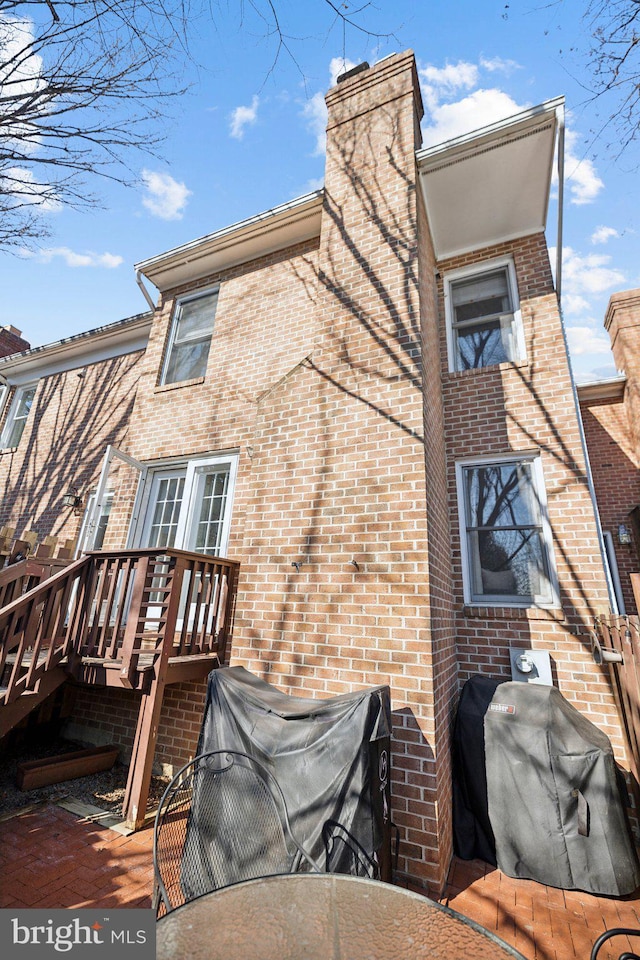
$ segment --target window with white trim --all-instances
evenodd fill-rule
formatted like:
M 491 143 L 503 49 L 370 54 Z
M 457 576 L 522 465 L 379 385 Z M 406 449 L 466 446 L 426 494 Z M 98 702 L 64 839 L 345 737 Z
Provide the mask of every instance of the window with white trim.
M 553 564 L 551 533 L 546 512 L 546 503 L 540 458 L 535 456 L 457 464 L 458 486 L 466 602 L 514 605 L 551 605 L 557 602 Z
M 37 383 L 17 388 L 7 416 L 6 422 L 0 437 L 0 447 L 6 449 L 17 447 L 23 434 L 36 391 Z
M 505 362 L 514 362 L 524 359 L 524 346 L 514 267 L 512 261 L 495 261 L 480 270 L 476 267 L 455 272 L 445 277 L 445 291 L 450 360 L 450 370 L 455 371 L 478 369 Z
M 237 455 L 221 455 L 184 462 L 151 471 L 148 478 L 141 545 L 148 547 L 174 547 L 206 554 L 224 556 L 227 548 L 230 528 L 233 491 L 237 466 Z
M 218 289 L 180 299 L 176 304 L 161 383 L 170 384 L 204 377 L 206 370 L 210 348 L 218 297 Z

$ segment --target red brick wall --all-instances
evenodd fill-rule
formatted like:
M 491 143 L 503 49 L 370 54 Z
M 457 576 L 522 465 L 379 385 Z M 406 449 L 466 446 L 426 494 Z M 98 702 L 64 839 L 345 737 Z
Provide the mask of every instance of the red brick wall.
M 541 234 L 439 263 L 440 275 L 466 265 L 512 254 L 515 263 L 527 353 L 526 361 L 455 373 L 448 373 L 444 310 L 441 306 L 441 357 L 449 470 L 449 499 L 460 678 L 464 680 L 475 673 L 510 677 L 509 645 L 549 650 L 556 682 L 562 693 L 613 738 L 620 757 L 624 756 L 619 724 L 606 674 L 592 662 L 589 633 L 594 613 L 610 608 L 590 497 L 559 316 L 544 238 Z M 533 451 L 540 453 L 547 496 L 562 607 L 551 609 L 464 606 L 455 465 L 460 459 Z
M 634 289 L 615 294 L 610 299 L 604 325 L 609 332 L 616 369 L 624 372 L 627 377 L 627 386 L 625 392 L 625 404 L 628 411 L 630 426 L 636 457 L 640 451 L 640 289 Z
M 20 331 L 10 326 L 0 327 L 0 357 L 4 357 L 17 353 L 28 350 L 30 345 L 26 340 L 22 338 Z
M 393 816 L 402 833 L 400 870 L 437 888 L 445 878 L 439 852 L 439 797 L 432 656 L 435 634 L 429 612 L 430 589 L 422 397 L 423 376 L 414 161 L 416 112 L 411 59 L 400 57 L 381 65 L 364 80 L 349 81 L 330 92 L 325 206 L 319 255 L 318 340 L 311 357 L 260 402 L 253 438 L 252 497 L 247 506 L 245 542 L 233 659 L 292 693 L 326 696 L 386 682 L 391 688 L 394 729 L 392 781 Z M 300 573 L 290 564 L 301 559 Z
M 603 530 L 611 532 L 627 615 L 637 613 L 629 574 L 639 572 L 639 545 L 635 541 L 630 544 L 620 544 L 617 537 L 618 525 L 623 523 L 633 533 L 629 515 L 630 510 L 640 503 L 640 477 L 638 458 L 638 449 L 635 445 L 627 407 L 622 399 L 612 400 L 581 401 L 581 411 L 598 504 Z
M 176 290 L 165 298 L 152 329 L 126 451 L 142 461 L 234 449 L 240 452 L 229 554 L 242 563 L 231 659 L 292 694 L 326 696 L 385 682 L 391 686 L 394 730 L 392 779 L 393 815 L 402 832 L 400 869 L 437 892 L 444 880 L 451 850 L 449 737 L 458 681 L 477 671 L 507 677 L 509 642 L 551 650 L 559 689 L 620 743 L 608 681 L 591 660 L 588 631 L 592 612 L 608 603 L 570 384 L 544 237 L 536 236 L 438 264 L 439 272 L 513 252 L 518 278 L 528 354 L 526 362 L 465 373 L 448 374 L 444 318 L 434 285 L 434 261 L 425 214 L 417 198 L 415 160 L 420 103 L 413 58 L 400 54 L 330 90 L 325 202 L 320 243 L 310 242 L 199 281 L 200 288 L 222 281 L 207 373 L 202 382 L 162 387 L 157 386 Z M 552 610 L 464 607 L 454 465 L 462 457 L 541 450 L 563 606 Z M 169 690 L 164 707 L 158 756 L 178 763 L 193 749 L 202 706 L 201 685 Z M 131 507 L 130 489 L 115 507 L 123 537 Z
M 40 536 L 53 535 L 63 540 L 76 538 L 82 518 L 62 503 L 62 496 L 74 485 L 84 498 L 96 485 L 107 443 L 121 445 L 126 437 L 141 366 L 142 353 L 136 353 L 93 364 L 85 368 L 81 377 L 75 369 L 41 379 L 18 448 L 0 452 L 0 524 L 15 527 L 17 536 L 27 530 L 35 530 Z M 5 417 L 10 405 L 10 399 L 5 408 Z
M 450 519 L 447 499 L 447 472 L 444 401 L 440 368 L 438 306 L 435 278 L 435 261 L 425 209 L 420 197 L 418 206 L 420 275 L 421 321 L 423 341 L 423 402 L 429 563 L 428 574 L 430 593 L 429 615 L 433 640 L 431 653 L 434 687 L 434 724 L 433 739 L 436 769 L 436 797 L 439 814 L 439 828 L 438 843 L 429 855 L 439 864 L 439 871 L 445 876 L 452 850 L 451 805 L 451 763 L 450 746 L 452 725 L 458 693 L 458 669 L 456 643 L 454 594 L 452 576 Z

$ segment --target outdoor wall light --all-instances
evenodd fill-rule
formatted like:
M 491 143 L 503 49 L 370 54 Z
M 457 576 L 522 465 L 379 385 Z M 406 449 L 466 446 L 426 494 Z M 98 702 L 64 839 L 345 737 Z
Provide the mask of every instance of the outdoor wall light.
M 68 492 L 63 495 L 63 504 L 67 507 L 72 508 L 77 511 L 82 507 L 82 497 L 79 495 L 76 487 L 71 487 Z
M 302 561 L 292 561 L 291 566 L 295 568 L 298 573 L 300 572 L 300 569 L 302 565 Z
M 618 540 L 620 544 L 626 544 L 628 545 L 632 543 L 632 539 L 631 532 L 630 528 L 625 524 L 619 524 L 618 529 Z

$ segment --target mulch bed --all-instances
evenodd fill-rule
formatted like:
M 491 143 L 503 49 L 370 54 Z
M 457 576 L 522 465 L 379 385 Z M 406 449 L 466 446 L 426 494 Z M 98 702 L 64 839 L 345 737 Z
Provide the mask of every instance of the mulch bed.
M 0 754 L 0 817 L 37 803 L 50 802 L 71 798 L 95 806 L 116 816 L 122 816 L 122 807 L 127 779 L 128 767 L 118 762 L 111 769 L 60 783 L 25 791 L 19 789 L 16 785 L 17 765 L 21 762 L 41 759 L 71 752 L 88 745 L 58 738 L 47 743 L 21 743 L 7 749 Z M 152 777 L 147 810 L 147 814 L 155 809 L 169 780 L 162 777 Z

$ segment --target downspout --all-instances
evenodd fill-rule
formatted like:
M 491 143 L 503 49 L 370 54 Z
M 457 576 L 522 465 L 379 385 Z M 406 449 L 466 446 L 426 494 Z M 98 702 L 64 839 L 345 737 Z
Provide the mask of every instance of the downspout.
M 561 298 L 562 288 L 563 209 L 564 201 L 565 123 L 565 111 L 564 103 L 556 109 L 558 128 L 558 150 L 557 157 L 558 179 L 558 206 L 556 264 L 556 291 L 562 331 L 566 355 L 569 368 L 574 403 L 576 411 L 580 438 L 585 463 L 587 483 L 593 510 L 600 553 L 606 581 L 610 607 L 613 612 L 618 612 L 613 583 L 605 546 L 588 451 L 581 414 L 576 383 L 574 377 L 563 315 Z
M 137 269 L 136 274 L 136 281 L 151 310 L 155 312 L 156 306 L 143 282 L 142 277 L 141 271 Z

